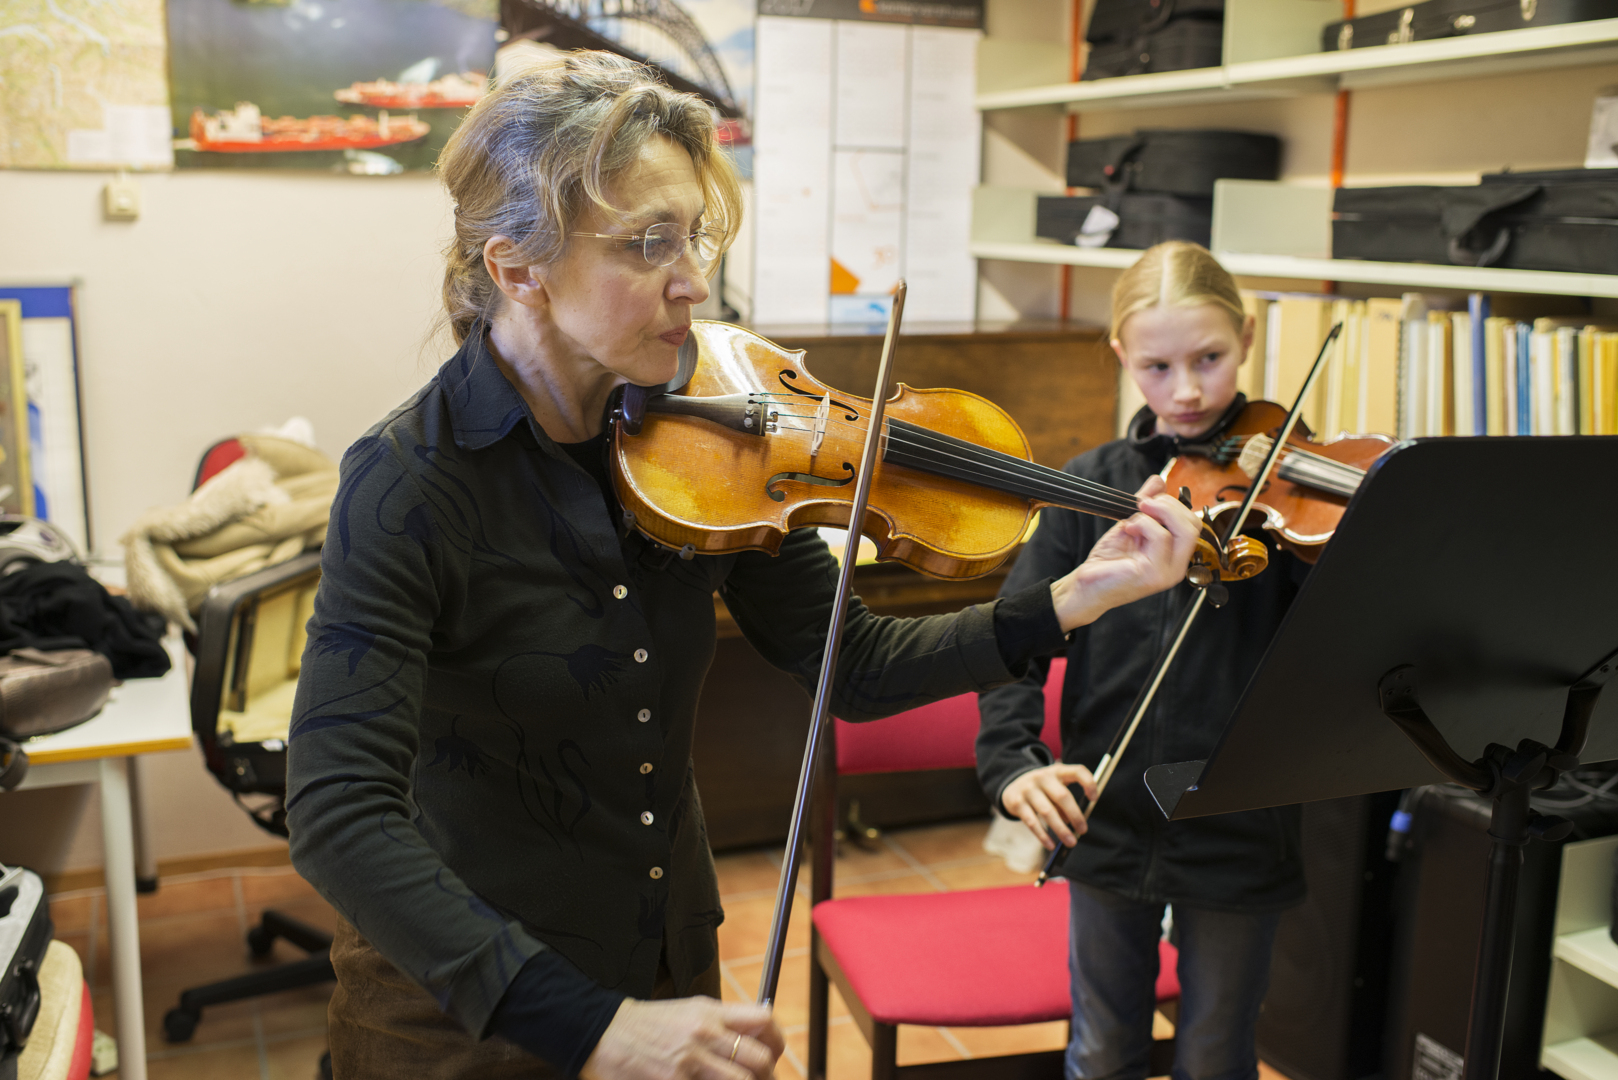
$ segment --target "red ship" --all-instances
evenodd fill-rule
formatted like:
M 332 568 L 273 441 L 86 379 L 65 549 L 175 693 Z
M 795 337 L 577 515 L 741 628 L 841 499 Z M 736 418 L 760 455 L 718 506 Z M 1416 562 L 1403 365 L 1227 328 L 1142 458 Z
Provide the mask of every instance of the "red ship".
M 368 116 L 337 117 L 329 116 L 263 118 L 255 104 L 243 102 L 230 111 L 221 111 L 211 116 L 198 109 L 192 113 L 190 128 L 194 148 L 199 151 L 224 152 L 268 152 L 365 149 L 413 141 L 425 137 L 430 131 L 429 125 L 413 116 L 391 117 L 385 112 L 374 119 Z
M 463 108 L 471 106 L 484 94 L 487 84 L 486 76 L 478 72 L 470 72 L 463 75 L 451 74 L 428 83 L 406 83 L 383 80 L 353 83 L 349 88 L 335 92 L 334 97 L 343 103 L 389 109 Z

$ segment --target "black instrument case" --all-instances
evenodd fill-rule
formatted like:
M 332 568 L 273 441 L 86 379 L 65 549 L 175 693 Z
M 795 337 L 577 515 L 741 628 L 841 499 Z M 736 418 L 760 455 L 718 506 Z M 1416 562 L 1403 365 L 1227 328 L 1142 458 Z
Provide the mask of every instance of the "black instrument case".
M 1418 4 L 1327 24 L 1322 33 L 1323 52 L 1550 25 L 1554 25 L 1618 17 L 1618 0 L 1426 0 Z
M 1092 210 L 1098 207 L 1113 210 L 1119 220 L 1105 242 L 1079 245 L 1118 248 L 1143 249 L 1168 240 L 1188 240 L 1207 246 L 1211 238 L 1212 200 L 1167 194 L 1129 192 L 1111 196 L 1072 197 L 1058 196 L 1039 196 L 1036 206 L 1036 235 L 1078 245 L 1081 229 Z
M 1081 79 L 1086 81 L 1120 76 L 1218 66 L 1222 60 L 1223 14 L 1225 0 L 1097 0 L 1085 37 L 1091 48 Z
M 1334 200 L 1333 257 L 1340 258 L 1442 263 L 1515 269 L 1591 273 L 1618 273 L 1618 170 L 1575 170 L 1490 174 L 1473 187 L 1422 186 L 1338 189 Z
M 1144 128 L 1129 135 L 1074 141 L 1068 145 L 1067 186 L 1152 192 L 1211 198 L 1216 178 L 1276 180 L 1280 173 L 1281 142 L 1276 136 L 1248 132 L 1201 129 L 1173 130 Z

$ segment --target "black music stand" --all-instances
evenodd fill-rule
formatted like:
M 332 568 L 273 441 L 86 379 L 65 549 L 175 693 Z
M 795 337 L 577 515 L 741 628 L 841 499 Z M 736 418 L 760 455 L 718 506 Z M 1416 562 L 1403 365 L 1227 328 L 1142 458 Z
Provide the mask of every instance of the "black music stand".
M 1463 784 L 1494 800 L 1491 858 L 1466 1048 L 1465 1080 L 1496 1080 L 1499 1062 L 1521 848 L 1532 838 L 1561 839 L 1570 826 L 1529 810 L 1529 794 L 1579 762 L 1618 759 L 1618 691 L 1600 700 L 1600 690 L 1618 660 L 1618 437 L 1424 439 L 1400 443 L 1373 466 L 1270 646 L 1209 760 L 1158 765 L 1146 771 L 1146 782 L 1168 818 L 1178 819 L 1371 793 L 1449 781 Z

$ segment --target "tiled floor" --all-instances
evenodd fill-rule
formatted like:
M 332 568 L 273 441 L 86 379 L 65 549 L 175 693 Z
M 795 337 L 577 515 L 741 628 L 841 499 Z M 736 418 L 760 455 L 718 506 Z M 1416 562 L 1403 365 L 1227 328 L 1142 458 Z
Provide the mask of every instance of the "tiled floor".
M 330 929 L 332 910 L 288 868 L 244 868 L 166 879 L 157 893 L 139 898 L 150 1080 L 313 1080 L 323 1047 L 328 987 L 289 992 L 207 1010 L 191 1042 L 176 1047 L 163 1041 L 160 1019 L 185 987 L 252 970 L 242 935 L 268 905 Z M 938 891 L 1016 884 L 1031 880 L 982 850 L 987 823 L 967 822 L 890 832 L 866 850 L 845 844 L 836 871 L 836 895 Z M 717 859 L 726 920 L 719 935 L 725 999 L 753 1001 L 762 967 L 779 871 L 778 850 L 724 854 Z M 1065 1036 L 1061 1023 L 1002 1029 L 901 1028 L 898 1046 L 901 1064 L 1059 1047 Z M 56 896 L 51 905 L 59 937 L 76 949 L 90 974 L 98 1026 L 116 1035 L 106 943 L 105 897 L 99 889 Z M 780 1080 L 802 1080 L 807 1038 L 807 906 L 801 885 L 788 937 L 775 1009 L 789 1046 L 777 1072 Z M 869 1075 L 870 1051 L 833 989 L 829 1080 L 858 1080 Z M 302 955 L 295 947 L 278 942 L 275 957 L 286 961 Z M 1286 1080 L 1280 1074 L 1261 1066 L 1261 1080 Z

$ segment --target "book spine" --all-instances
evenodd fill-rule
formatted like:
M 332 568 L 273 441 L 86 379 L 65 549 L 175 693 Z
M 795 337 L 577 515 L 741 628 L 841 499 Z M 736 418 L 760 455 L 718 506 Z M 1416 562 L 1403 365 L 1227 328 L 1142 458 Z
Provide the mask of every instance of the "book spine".
M 1517 435 L 1529 435 L 1533 433 L 1533 413 L 1532 409 L 1533 393 L 1533 332 L 1530 324 L 1519 322 L 1517 328 L 1517 364 L 1516 369 L 1517 393 L 1515 425 Z
M 1486 322 L 1490 315 L 1490 298 L 1485 293 L 1471 293 L 1468 299 L 1468 308 L 1470 317 L 1471 343 L 1473 433 L 1481 435 L 1488 431 L 1488 421 L 1486 359 Z

